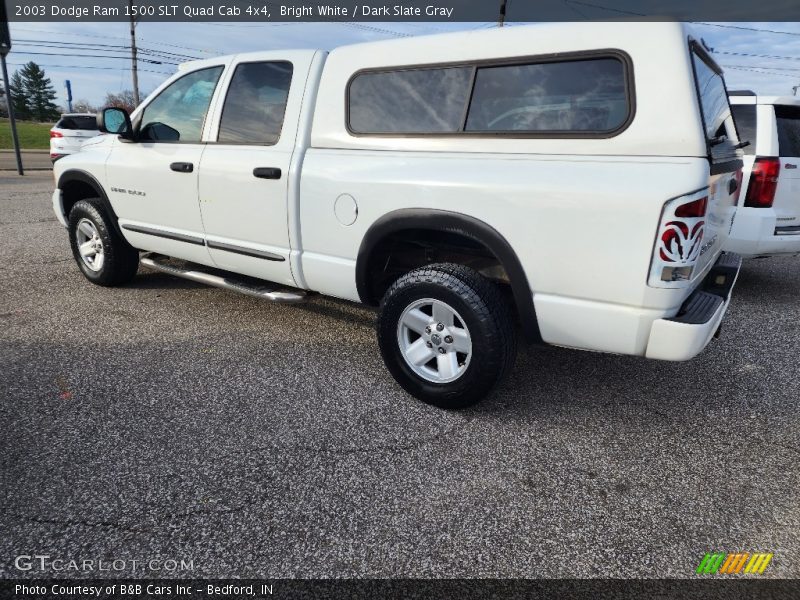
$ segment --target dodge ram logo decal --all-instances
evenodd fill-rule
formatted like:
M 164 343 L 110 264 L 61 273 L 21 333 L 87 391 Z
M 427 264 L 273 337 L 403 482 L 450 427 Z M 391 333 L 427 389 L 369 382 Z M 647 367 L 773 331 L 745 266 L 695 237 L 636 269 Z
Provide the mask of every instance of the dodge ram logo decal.
M 687 264 L 695 262 L 701 253 L 701 243 L 703 239 L 705 222 L 701 220 L 693 224 L 689 219 L 685 221 L 673 221 L 667 224 L 659 241 L 660 257 L 666 262 Z

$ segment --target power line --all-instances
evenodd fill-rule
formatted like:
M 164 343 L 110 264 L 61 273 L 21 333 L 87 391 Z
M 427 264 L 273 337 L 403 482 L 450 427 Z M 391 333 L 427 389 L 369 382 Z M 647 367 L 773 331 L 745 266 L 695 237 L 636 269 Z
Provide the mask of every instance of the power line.
M 20 54 L 32 55 L 51 56 L 76 57 L 89 58 L 121 59 L 130 60 L 130 56 L 119 56 L 103 55 L 81 54 L 56 53 L 21 51 Z M 157 61 L 143 58 L 139 58 L 140 61 L 151 64 L 178 66 L 177 63 L 166 62 L 162 61 Z
M 800 37 L 800 32 L 792 32 L 766 29 L 735 25 L 730 25 L 714 23 L 700 22 L 693 22 L 694 24 L 715 27 L 750 31 L 767 33 Z
M 754 54 L 741 52 L 721 51 L 714 51 L 714 54 L 722 54 L 734 56 L 738 56 L 760 58 L 787 60 L 797 61 L 800 60 L 800 57 L 783 56 L 777 55 L 772 55 Z
M 580 16 L 584 20 L 589 20 L 586 14 L 579 9 L 574 5 L 575 3 L 568 0 L 562 0 L 563 3 L 571 10 Z
M 33 40 L 17 39 L 18 42 L 25 46 L 32 46 L 49 48 L 81 50 L 88 51 L 111 51 L 130 50 L 131 46 L 111 44 L 75 43 L 67 42 L 53 42 L 38 40 Z M 152 49 L 146 48 L 139 48 L 139 51 L 155 56 L 172 60 L 176 59 L 185 60 L 197 60 L 201 57 L 180 54 Z
M 92 34 L 80 32 L 71 32 L 52 30 L 35 29 L 23 27 L 18 27 L 15 22 L 12 26 L 13 31 L 25 31 L 33 33 L 46 33 L 72 37 L 84 37 L 98 39 L 128 40 L 123 36 L 115 36 Z M 214 51 L 154 40 L 149 37 L 146 41 L 151 44 L 188 50 L 215 55 L 219 55 L 219 53 Z
M 791 78 L 794 80 L 798 80 L 798 76 L 785 73 L 781 73 L 765 71 L 756 70 L 751 68 L 738 67 L 734 66 L 729 66 L 724 68 L 726 68 L 734 70 L 745 71 L 763 75 L 777 76 Z
M 614 8 L 577 0 L 564 0 L 565 3 L 572 4 L 576 4 L 588 7 L 595 8 L 611 12 L 633 16 L 652 16 L 642 13 Z
M 219 56 L 221 53 L 212 50 L 195 48 L 186 46 L 163 42 L 153 40 L 149 38 L 141 38 L 151 44 L 188 50 Z
M 710 26 L 715 27 L 749 31 L 782 35 L 786 35 L 800 37 L 800 32 L 793 32 L 760 28 L 751 27 L 740 25 L 732 25 L 704 22 L 690 22 L 696 25 Z M 619 14 L 623 14 L 633 16 L 655 16 L 650 14 L 614 8 L 593 3 L 577 0 L 561 0 L 566 4 L 575 4 L 598 9 Z
M 45 68 L 51 68 L 55 69 L 59 68 L 80 70 L 87 69 L 109 70 L 118 71 L 123 71 L 127 69 L 127 67 L 114 67 L 92 66 L 59 65 L 53 65 L 39 64 L 38 66 Z M 174 73 L 163 71 L 140 69 L 140 71 L 145 72 L 166 75 L 171 75 Z M 15 66 L 25 66 L 25 63 L 6 63 Z
M 800 71 L 800 68 L 788 67 L 782 67 L 770 66 L 760 67 L 756 65 L 720 65 L 726 68 L 746 68 L 769 69 L 777 71 Z

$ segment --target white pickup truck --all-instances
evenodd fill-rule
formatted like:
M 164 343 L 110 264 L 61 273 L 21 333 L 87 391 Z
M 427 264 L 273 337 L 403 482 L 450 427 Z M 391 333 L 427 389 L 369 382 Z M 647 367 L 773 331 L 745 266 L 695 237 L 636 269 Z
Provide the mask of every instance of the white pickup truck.
M 54 212 L 68 231 L 76 262 L 89 280 L 102 286 L 127 283 L 140 265 L 276 301 L 300 301 L 313 291 L 378 307 L 377 340 L 388 370 L 409 393 L 436 405 L 449 408 L 470 405 L 486 395 L 514 363 L 518 331 L 528 342 L 678 361 L 695 357 L 718 331 L 741 263 L 738 256 L 720 251 L 732 227 L 741 179 L 741 153 L 720 68 L 682 25 L 671 23 L 587 23 L 526 26 L 359 44 L 332 50 L 273 51 L 224 57 L 185 64 L 130 116 L 118 109 L 105 109 L 97 118 L 104 135 L 55 165 Z

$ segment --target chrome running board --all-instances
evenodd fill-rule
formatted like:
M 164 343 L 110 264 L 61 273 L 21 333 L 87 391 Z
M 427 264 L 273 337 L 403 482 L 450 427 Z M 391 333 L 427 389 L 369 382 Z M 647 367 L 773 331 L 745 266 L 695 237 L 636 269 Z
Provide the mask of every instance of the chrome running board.
M 140 256 L 140 264 L 158 271 L 171 275 L 204 284 L 233 291 L 273 302 L 284 303 L 291 303 L 305 300 L 309 294 L 301 290 L 291 291 L 277 291 L 266 286 L 254 278 L 242 277 L 238 279 L 236 275 L 222 271 L 152 253 Z

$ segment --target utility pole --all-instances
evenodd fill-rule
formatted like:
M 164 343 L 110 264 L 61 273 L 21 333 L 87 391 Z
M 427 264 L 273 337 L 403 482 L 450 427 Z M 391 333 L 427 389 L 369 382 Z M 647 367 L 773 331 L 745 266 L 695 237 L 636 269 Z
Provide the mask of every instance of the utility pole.
M 133 91 L 133 94 L 135 105 L 138 106 L 140 102 L 138 76 L 138 64 L 136 38 L 135 30 L 136 26 L 136 22 L 133 13 L 133 0 L 129 0 L 130 25 L 131 47 L 131 64 Z
M 498 21 L 498 27 L 503 27 L 505 21 L 507 4 L 507 0 L 500 0 L 500 11 Z
M 5 94 L 11 131 L 17 166 L 18 173 L 21 177 L 24 173 L 16 124 L 12 93 L 10 85 L 10 80 L 7 67 L 6 58 L 11 49 L 11 41 L 6 9 L 5 0 L 0 0 L 0 60 Z

